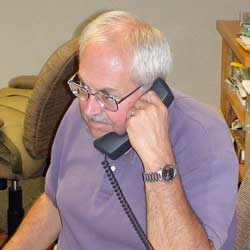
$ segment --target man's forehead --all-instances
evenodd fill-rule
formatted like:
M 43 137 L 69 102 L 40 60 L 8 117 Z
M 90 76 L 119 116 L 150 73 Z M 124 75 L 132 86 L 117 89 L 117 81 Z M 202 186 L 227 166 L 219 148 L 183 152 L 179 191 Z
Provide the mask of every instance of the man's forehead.
M 130 81 L 130 65 L 129 60 L 125 54 L 118 50 L 120 48 L 110 46 L 110 44 L 102 43 L 89 43 L 85 48 L 82 53 L 80 58 L 79 71 L 80 76 L 82 79 L 91 89 L 98 90 L 105 88 L 105 90 L 119 93 L 120 90 L 125 88 L 129 85 L 128 81 Z

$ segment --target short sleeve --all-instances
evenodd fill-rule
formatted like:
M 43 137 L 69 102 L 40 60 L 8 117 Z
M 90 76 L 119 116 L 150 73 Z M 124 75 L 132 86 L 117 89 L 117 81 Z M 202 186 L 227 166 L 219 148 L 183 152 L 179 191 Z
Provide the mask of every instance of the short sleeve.
M 205 159 L 201 159 L 200 164 L 201 166 L 182 178 L 184 179 L 183 184 L 188 201 L 203 225 L 207 233 L 209 239 L 213 241 L 216 250 L 219 250 L 227 239 L 230 226 L 234 217 L 236 205 L 237 185 L 237 172 L 235 158 L 233 154 L 228 153 L 224 153 L 217 159 L 211 159 L 209 164 L 202 163 Z
M 183 116 L 184 121 L 175 132 L 172 142 L 177 164 L 179 170 L 182 183 L 185 193 L 190 205 L 205 229 L 210 240 L 212 240 L 216 249 L 217 250 L 221 249 L 225 242 L 231 237 L 230 232 L 235 223 L 232 223 L 234 219 L 236 208 L 236 202 L 238 182 L 238 163 L 233 146 L 232 140 L 225 123 L 214 115 L 205 110 L 203 112 L 187 114 L 182 111 L 178 114 Z
M 238 179 L 238 165 L 236 156 L 233 147 L 231 139 L 222 123 L 219 123 L 208 131 L 206 127 L 197 124 L 193 127 L 194 133 L 189 132 L 189 137 L 185 146 L 180 154 L 177 153 L 177 162 L 180 172 L 182 183 L 188 200 L 192 208 L 204 227 L 210 240 L 212 240 L 216 249 L 220 249 L 226 241 L 229 235 L 230 226 L 233 220 L 235 214 Z
M 58 178 L 58 168 L 57 170 L 58 164 L 56 164 L 56 160 L 54 160 L 52 159 L 49 167 L 46 174 L 45 181 L 45 192 L 48 196 L 52 202 L 55 207 L 57 207 L 56 196 Z M 52 158 L 55 158 L 55 156 L 53 156 L 53 149 L 52 151 Z
M 78 104 L 77 99 L 75 99 L 65 114 L 62 120 L 56 133 L 56 134 L 52 147 L 50 164 L 45 178 L 45 192 L 51 200 L 52 201 L 54 206 L 57 207 L 56 196 L 58 184 L 58 180 L 60 172 L 62 156 L 63 146 L 64 148 L 66 138 L 70 138 L 71 129 L 73 123 L 76 123 L 77 120 L 76 117 L 79 117 L 78 110 L 79 102 Z
M 59 132 L 62 130 L 62 126 L 59 126 L 59 128 L 56 134 L 52 147 L 51 155 L 51 159 L 49 167 L 46 174 L 45 181 L 45 192 L 48 196 L 52 202 L 55 207 L 57 207 L 56 196 L 58 180 L 59 171 L 60 167 L 60 146 L 59 148 L 60 142 L 61 136 L 60 136 L 62 132 Z

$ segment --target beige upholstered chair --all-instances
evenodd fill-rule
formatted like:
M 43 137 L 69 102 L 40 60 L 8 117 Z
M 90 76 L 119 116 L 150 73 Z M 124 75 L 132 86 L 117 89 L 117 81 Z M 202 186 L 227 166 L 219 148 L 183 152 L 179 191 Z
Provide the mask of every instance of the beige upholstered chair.
M 45 64 L 37 77 L 31 76 L 19 77 L 10 81 L 9 87 L 0 90 L 0 168 L 1 188 L 6 188 L 6 180 L 10 180 L 13 183 L 9 189 L 8 230 L 9 235 L 13 233 L 23 216 L 22 201 L 22 193 L 21 188 L 18 184 L 18 180 L 33 178 L 43 175 L 49 161 L 50 151 L 54 136 L 58 125 L 63 115 L 73 99 L 73 97 L 68 88 L 67 81 L 71 75 L 77 71 L 78 67 L 78 38 L 71 40 L 55 51 Z
M 250 169 L 248 169 L 243 180 L 239 189 L 238 195 L 237 212 L 237 233 L 235 245 L 235 250 L 250 250 Z

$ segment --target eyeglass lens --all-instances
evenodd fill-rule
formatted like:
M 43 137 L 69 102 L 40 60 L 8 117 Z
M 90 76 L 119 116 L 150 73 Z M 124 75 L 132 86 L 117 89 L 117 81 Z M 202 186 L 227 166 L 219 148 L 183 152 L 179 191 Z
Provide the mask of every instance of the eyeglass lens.
M 72 81 L 70 85 L 70 88 L 72 92 L 75 96 L 80 98 L 80 99 L 85 101 L 88 100 L 89 96 L 90 95 L 94 95 L 96 100 L 102 108 L 112 111 L 117 111 L 118 107 L 116 106 L 118 106 L 116 102 L 113 98 L 102 93 L 98 92 L 94 94 L 90 93 L 87 88 L 84 87 Z
M 71 81 L 70 88 L 72 92 L 75 96 L 80 98 L 82 100 L 87 100 L 89 96 L 88 91 L 88 90 L 83 87 L 79 86 L 79 85 L 72 82 Z

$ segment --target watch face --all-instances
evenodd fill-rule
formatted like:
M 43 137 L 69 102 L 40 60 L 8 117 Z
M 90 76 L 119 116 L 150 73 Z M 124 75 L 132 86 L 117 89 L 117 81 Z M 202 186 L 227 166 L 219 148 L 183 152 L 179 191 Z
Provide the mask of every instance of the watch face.
M 175 175 L 175 169 L 171 167 L 164 167 L 162 171 L 162 176 L 163 180 L 164 180 L 168 181 L 173 179 Z

